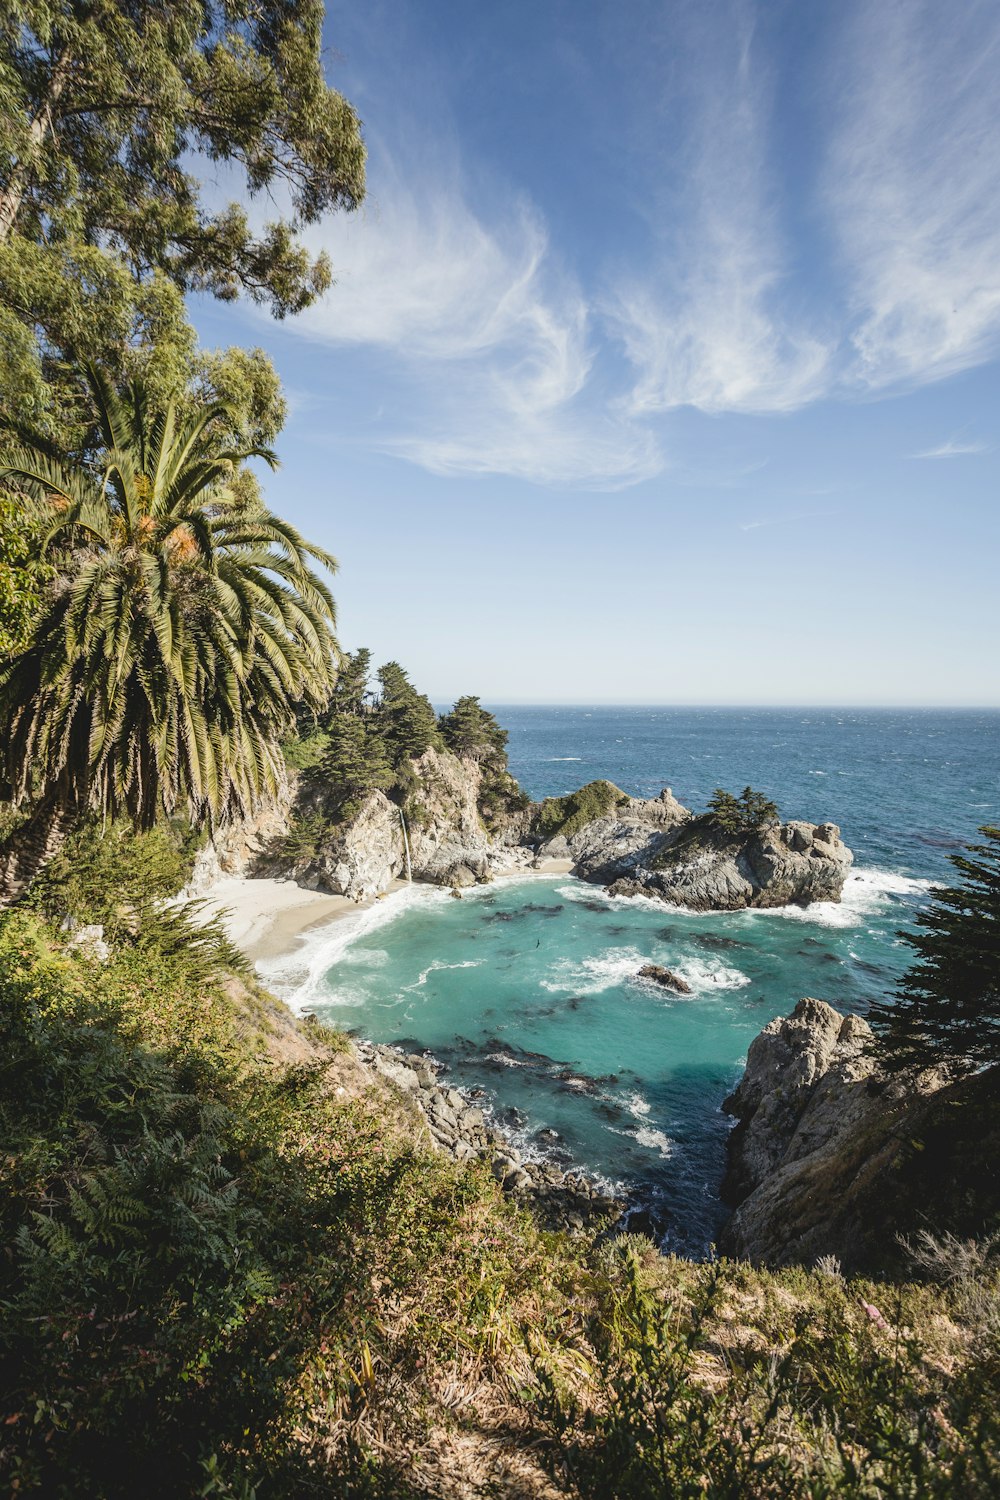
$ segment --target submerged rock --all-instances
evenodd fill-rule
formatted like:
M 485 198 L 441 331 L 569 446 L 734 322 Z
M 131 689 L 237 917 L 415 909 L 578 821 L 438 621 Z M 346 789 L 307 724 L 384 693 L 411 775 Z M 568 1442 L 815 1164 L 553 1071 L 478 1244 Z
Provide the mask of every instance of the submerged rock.
M 682 978 L 668 968 L 650 963 L 645 965 L 638 971 L 637 978 L 644 979 L 683 995 L 688 995 L 693 993 L 691 986 Z

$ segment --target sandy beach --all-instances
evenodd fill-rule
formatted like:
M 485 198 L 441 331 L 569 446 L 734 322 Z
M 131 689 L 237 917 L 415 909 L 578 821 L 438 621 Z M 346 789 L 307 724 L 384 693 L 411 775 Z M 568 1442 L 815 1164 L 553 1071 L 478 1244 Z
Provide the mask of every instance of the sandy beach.
M 407 882 L 398 880 L 383 894 L 359 902 L 344 896 L 321 893 L 299 886 L 291 880 L 226 876 L 197 896 L 205 917 L 220 916 L 229 939 L 253 962 L 275 958 L 294 950 L 302 936 L 310 930 L 363 910 L 405 888 Z M 568 874 L 572 866 L 569 860 L 548 859 L 536 870 L 526 871 L 521 866 L 497 873 L 497 879 L 527 874 L 554 875 Z

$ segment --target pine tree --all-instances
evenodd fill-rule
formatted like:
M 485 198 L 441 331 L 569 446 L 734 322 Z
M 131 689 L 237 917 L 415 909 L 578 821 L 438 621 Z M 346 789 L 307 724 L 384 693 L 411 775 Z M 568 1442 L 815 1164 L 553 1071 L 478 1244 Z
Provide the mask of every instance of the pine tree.
M 311 777 L 330 794 L 336 804 L 340 805 L 366 795 L 371 791 L 388 788 L 393 783 L 393 773 L 379 735 L 370 731 L 361 716 L 345 713 L 334 718 L 329 729 L 329 742 L 321 762 Z
M 948 1063 L 965 1070 L 1000 1062 L 1000 828 L 986 825 L 980 831 L 986 842 L 969 845 L 966 854 L 951 856 L 963 879 L 961 884 L 937 889 L 932 905 L 917 918 L 917 932 L 901 934 L 920 957 L 903 978 L 894 1000 L 873 1005 L 869 1018 L 879 1038 L 879 1051 L 884 1064 L 891 1070 Z
M 477 696 L 466 695 L 458 699 L 449 713 L 441 716 L 439 726 L 446 747 L 458 755 L 483 760 L 505 755 L 508 736 L 491 713 L 483 709 Z
M 709 802 L 709 810 L 715 822 L 724 832 L 734 835 L 744 835 L 756 832 L 778 821 L 778 809 L 776 804 L 747 785 L 738 798 L 722 788 L 717 788 Z
M 368 691 L 368 680 L 370 671 L 371 653 L 367 648 L 360 648 L 356 653 L 344 655 L 341 661 L 331 706 L 331 713 L 335 715 L 344 714 L 359 715 L 363 712 Z
M 440 741 L 435 713 L 429 699 L 416 691 L 404 670 L 394 661 L 380 668 L 378 676 L 381 687 L 381 697 L 376 711 L 374 729 L 381 736 L 389 761 L 397 769 L 405 760 L 415 758 Z

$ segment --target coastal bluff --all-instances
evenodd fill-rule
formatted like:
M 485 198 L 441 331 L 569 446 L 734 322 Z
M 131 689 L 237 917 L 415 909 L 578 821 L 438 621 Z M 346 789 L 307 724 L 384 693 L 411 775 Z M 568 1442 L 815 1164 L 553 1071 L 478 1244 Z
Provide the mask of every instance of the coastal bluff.
M 943 1069 L 896 1075 L 881 1070 L 871 1049 L 872 1031 L 863 1017 L 846 1016 L 822 1000 L 804 998 L 789 1016 L 771 1021 L 751 1044 L 743 1077 L 722 1108 L 737 1121 L 730 1137 L 723 1197 L 735 1208 L 718 1248 L 729 1256 L 770 1268 L 834 1257 L 846 1273 L 897 1271 L 904 1259 L 903 1240 L 925 1232 L 962 1237 L 978 1235 L 1000 1210 L 1000 1178 L 996 1166 L 1000 1144 L 1000 1068 L 994 1067 L 956 1080 Z
M 401 802 L 376 789 L 358 800 L 346 816 L 323 817 L 322 789 L 314 783 L 291 790 L 287 804 L 251 835 L 227 833 L 226 868 L 294 879 L 300 886 L 361 900 L 378 895 L 402 877 L 460 889 L 517 870 L 553 868 L 553 860 L 583 880 L 605 887 L 613 895 L 646 897 L 700 911 L 774 907 L 840 899 L 853 856 L 835 823 L 773 820 L 734 832 L 709 813 L 697 815 L 682 805 L 667 787 L 655 798 L 632 798 L 607 781 L 595 781 L 564 797 L 529 803 L 511 779 L 513 794 L 498 808 L 479 760 L 432 747 L 409 763 L 406 798 Z

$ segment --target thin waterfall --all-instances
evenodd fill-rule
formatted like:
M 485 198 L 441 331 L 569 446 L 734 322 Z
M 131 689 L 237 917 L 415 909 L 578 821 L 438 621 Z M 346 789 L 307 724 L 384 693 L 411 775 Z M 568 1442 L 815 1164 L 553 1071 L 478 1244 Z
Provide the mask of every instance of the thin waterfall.
M 410 847 L 406 823 L 402 808 L 400 808 L 399 813 L 404 845 L 406 868 L 406 877 L 408 882 L 412 882 L 412 868 Z

